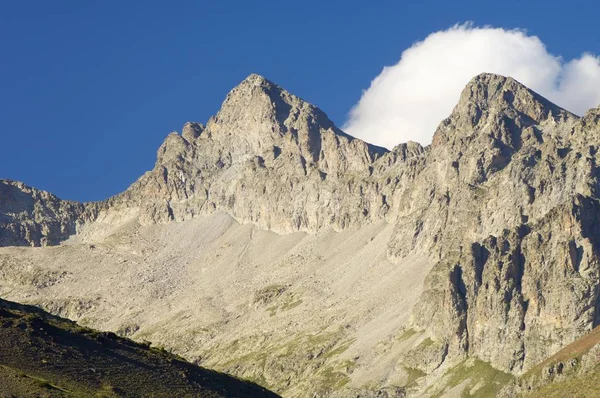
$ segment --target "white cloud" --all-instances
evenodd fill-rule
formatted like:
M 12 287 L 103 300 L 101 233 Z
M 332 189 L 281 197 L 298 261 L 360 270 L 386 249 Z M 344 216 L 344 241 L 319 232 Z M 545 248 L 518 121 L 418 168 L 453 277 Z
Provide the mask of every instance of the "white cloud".
M 539 38 L 527 35 L 525 31 L 485 27 L 479 28 L 465 24 L 455 26 L 447 30 L 434 33 L 403 52 L 400 60 L 396 65 L 384 68 L 380 75 L 376 77 L 350 112 L 344 130 L 354 136 L 375 144 L 391 148 L 397 144 L 411 140 L 425 144 L 429 144 L 439 122 L 450 114 L 459 97 L 462 90 L 472 77 L 483 72 L 494 73 L 512 77 L 559 105 L 579 115 L 583 114 L 587 109 L 600 105 L 600 58 L 590 54 L 584 54 L 579 58 L 566 62 L 561 58 L 549 53 Z

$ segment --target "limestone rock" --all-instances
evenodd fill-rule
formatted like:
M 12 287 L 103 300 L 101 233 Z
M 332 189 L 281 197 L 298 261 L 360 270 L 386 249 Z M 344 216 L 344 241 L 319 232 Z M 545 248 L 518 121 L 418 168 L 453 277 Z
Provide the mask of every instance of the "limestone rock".
M 55 245 L 69 236 L 76 233 L 77 221 L 84 212 L 84 206 L 78 203 L 61 200 L 50 193 L 33 188 L 19 182 L 1 179 L 0 184 L 0 246 L 38 246 Z

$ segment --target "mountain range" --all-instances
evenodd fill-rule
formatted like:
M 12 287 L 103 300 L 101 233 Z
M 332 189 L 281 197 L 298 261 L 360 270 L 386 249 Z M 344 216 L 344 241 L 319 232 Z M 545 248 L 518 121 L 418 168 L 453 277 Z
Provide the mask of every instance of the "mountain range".
M 600 324 L 600 183 L 599 178 L 600 106 L 579 117 L 557 106 L 511 78 L 483 73 L 469 81 L 451 115 L 440 123 L 428 147 L 410 141 L 388 150 L 351 137 L 336 127 L 322 111 L 259 75 L 251 75 L 228 94 L 219 112 L 205 124 L 187 122 L 180 133 L 170 133 L 158 150 L 156 164 L 125 191 L 102 202 L 76 203 L 18 182 L 0 179 L 0 297 L 38 306 L 51 313 L 91 327 L 158 344 L 195 363 L 256 382 L 284 396 L 511 396 L 529 393 L 594 370 L 597 362 L 593 329 Z M 587 338 L 589 343 L 576 356 L 550 360 L 562 350 Z M 569 373 L 561 370 L 572 360 Z

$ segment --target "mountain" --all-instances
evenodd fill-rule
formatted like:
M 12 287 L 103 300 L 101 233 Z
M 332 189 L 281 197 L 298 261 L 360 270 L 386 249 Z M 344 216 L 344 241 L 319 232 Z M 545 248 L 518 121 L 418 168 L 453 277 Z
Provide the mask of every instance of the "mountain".
M 31 396 L 44 397 L 67 396 L 100 396 L 104 397 L 131 396 L 276 397 L 277 395 L 251 383 L 241 381 L 232 377 L 189 364 L 180 358 L 163 350 L 156 349 L 121 338 L 112 333 L 105 333 L 82 327 L 73 322 L 53 316 L 34 307 L 26 306 L 0 299 L 0 390 L 3 396 Z
M 100 329 L 164 345 L 191 361 L 258 382 L 285 396 L 352 394 L 391 396 L 444 394 L 460 388 L 491 395 L 600 324 L 599 209 L 597 151 L 600 140 L 600 107 L 578 118 L 510 78 L 484 73 L 469 81 L 451 115 L 441 122 L 429 147 L 410 142 L 388 151 L 344 134 L 318 109 L 257 74 L 250 76 L 228 94 L 219 112 L 205 124 L 187 123 L 180 134 L 171 132 L 158 150 L 156 165 L 122 193 L 103 202 L 75 204 L 15 182 L 1 181 L 0 205 L 0 267 L 0 295 L 13 300 L 35 304 L 51 312 Z

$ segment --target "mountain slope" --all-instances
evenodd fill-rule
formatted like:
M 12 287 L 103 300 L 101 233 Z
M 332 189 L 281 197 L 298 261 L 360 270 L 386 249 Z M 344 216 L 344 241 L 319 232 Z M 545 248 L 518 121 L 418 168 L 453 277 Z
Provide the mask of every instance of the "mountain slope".
M 594 330 L 573 342 L 531 369 L 514 382 L 507 385 L 501 393 L 501 396 L 511 397 L 517 395 L 524 395 L 528 397 L 563 397 L 567 396 L 578 397 L 591 397 L 598 396 L 600 392 L 600 327 L 596 327 Z
M 104 238 L 94 227 L 58 247 L 34 248 L 0 248 L 0 295 L 13 300 L 37 304 L 55 314 L 139 340 L 150 340 L 206 367 L 250 379 L 285 396 L 304 396 L 308 390 L 324 393 L 336 385 L 360 386 L 397 361 L 401 346 L 386 351 L 386 360 L 375 369 L 372 364 L 380 359 L 379 342 L 396 333 L 407 323 L 430 265 L 423 258 L 415 257 L 394 265 L 385 256 L 385 243 L 393 228 L 383 222 L 356 231 L 278 234 L 260 229 L 250 224 L 241 225 L 222 211 L 183 222 L 142 226 L 132 220 Z M 409 342 L 423 337 L 416 335 Z M 404 377 L 401 368 L 397 377 Z
M 52 316 L 36 308 L 17 304 L 0 299 L 0 390 L 4 396 L 192 396 L 219 397 L 277 397 L 265 389 L 220 373 L 194 366 L 169 353 L 138 344 L 110 333 L 104 333 L 81 327 L 72 322 Z
M 595 108 L 580 118 L 553 104 L 511 78 L 482 73 L 466 86 L 452 114 L 441 122 L 429 147 L 407 142 L 388 152 L 344 134 L 318 109 L 258 75 L 251 75 L 228 95 L 220 111 L 206 125 L 187 123 L 181 134 L 171 133 L 158 151 L 156 165 L 125 192 L 103 202 L 83 204 L 79 212 L 71 212 L 77 232 L 59 246 L 36 249 L 7 247 L 0 249 L 0 295 L 37 304 L 51 311 L 101 328 L 165 344 L 186 358 L 257 381 L 289 397 L 345 391 L 372 393 L 422 394 L 467 360 L 498 372 L 499 380 L 520 375 L 600 324 L 600 230 L 598 147 L 600 143 L 600 110 Z M 18 217 L 25 223 L 39 215 L 25 211 Z M 42 214 L 41 219 L 53 220 L 53 213 Z M 0 230 L 12 232 L 0 219 Z

